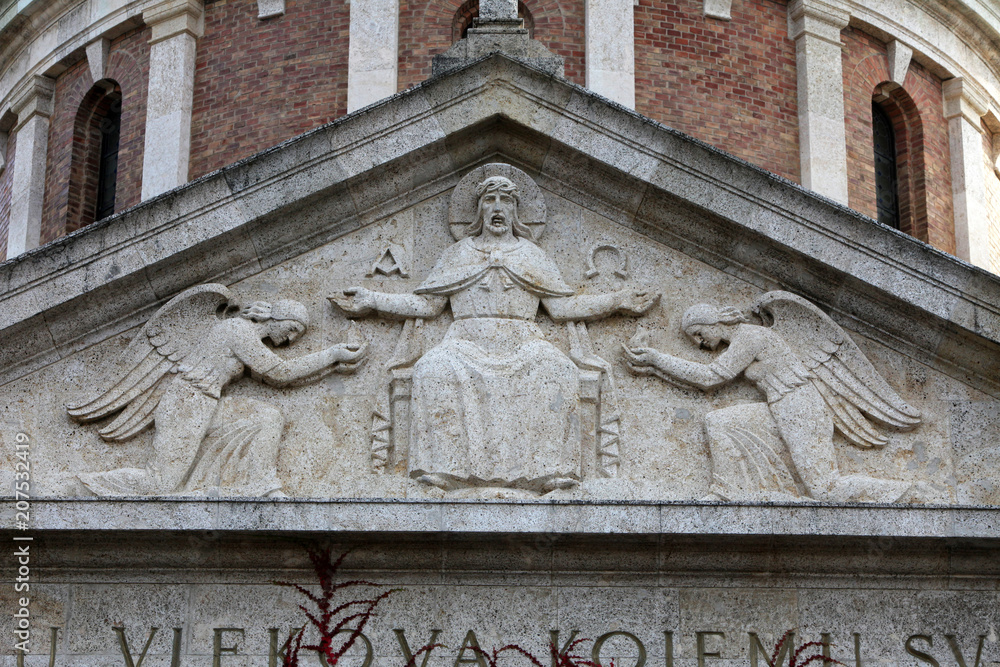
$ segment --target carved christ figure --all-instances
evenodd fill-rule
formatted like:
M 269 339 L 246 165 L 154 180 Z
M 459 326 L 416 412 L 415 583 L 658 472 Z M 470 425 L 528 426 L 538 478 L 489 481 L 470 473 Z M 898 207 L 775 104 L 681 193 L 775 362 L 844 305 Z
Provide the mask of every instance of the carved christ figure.
M 222 397 L 223 389 L 249 369 L 254 376 L 277 387 L 316 381 L 329 371 L 351 373 L 357 366 L 366 351 L 358 346 L 338 345 L 299 358 L 283 359 L 261 341 L 268 338 L 276 345 L 291 344 L 303 335 L 310 321 L 305 307 L 297 301 L 255 302 L 234 317 L 220 318 L 217 313 L 233 305 L 228 288 L 210 283 L 185 290 L 154 314 L 131 343 L 124 356 L 125 367 L 111 388 L 88 402 L 67 408 L 71 417 L 84 423 L 119 414 L 98 432 L 103 439 L 116 443 L 127 440 L 155 422 L 152 449 L 144 468 L 125 468 L 79 475 L 80 482 L 97 495 L 161 495 L 219 487 L 236 496 L 282 496 L 277 464 L 284 421 L 279 408 L 255 399 Z
M 544 338 L 534 322 L 540 303 L 554 321 L 595 320 L 617 313 L 644 315 L 660 297 L 647 291 L 624 290 L 602 295 L 577 295 L 562 279 L 555 263 L 532 241 L 530 229 L 518 221 L 519 193 L 513 180 L 494 175 L 478 185 L 478 215 L 465 237 L 445 251 L 422 285 L 411 294 L 386 294 L 355 286 L 330 299 L 350 315 L 376 314 L 404 318 L 435 318 L 450 304 L 454 319 L 443 341 L 418 360 L 413 371 L 409 472 L 417 480 L 448 490 L 465 486 L 506 486 L 546 492 L 579 484 L 580 468 L 579 371 L 572 361 Z
M 711 364 L 701 364 L 660 352 L 635 339 L 624 347 L 628 367 L 636 374 L 654 374 L 664 379 L 707 390 L 743 376 L 757 386 L 766 403 L 737 405 L 708 413 L 704 422 L 712 460 L 712 478 L 709 499 L 733 501 L 798 495 L 794 478 L 798 478 L 809 498 L 837 502 L 916 502 L 928 500 L 935 492 L 925 484 L 840 472 L 833 442 L 835 429 L 857 448 L 883 447 L 888 440 L 867 418 L 900 429 L 911 429 L 920 423 L 920 415 L 887 384 L 843 329 L 811 303 L 793 294 L 777 291 L 764 294 L 754 306 L 771 326 L 753 325 L 738 309 L 701 304 L 690 307 L 683 315 L 681 329 L 697 345 L 713 351 L 728 346 Z M 775 451 L 767 441 L 766 428 L 754 433 L 752 425 L 768 423 L 777 430 L 786 452 Z

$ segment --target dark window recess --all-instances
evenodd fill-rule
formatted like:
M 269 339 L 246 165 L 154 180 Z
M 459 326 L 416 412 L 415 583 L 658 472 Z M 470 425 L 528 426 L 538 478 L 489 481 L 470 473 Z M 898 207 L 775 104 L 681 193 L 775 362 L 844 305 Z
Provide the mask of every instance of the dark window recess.
M 899 211 L 895 137 L 891 120 L 886 113 L 877 103 L 873 103 L 872 108 L 874 147 L 875 178 L 878 221 L 896 229 L 900 229 L 900 216 Z
M 95 220 L 100 220 L 109 216 L 114 212 L 117 177 L 119 144 L 121 125 L 121 102 L 120 98 L 112 102 L 107 114 L 100 122 L 101 144 L 99 163 L 98 193 Z

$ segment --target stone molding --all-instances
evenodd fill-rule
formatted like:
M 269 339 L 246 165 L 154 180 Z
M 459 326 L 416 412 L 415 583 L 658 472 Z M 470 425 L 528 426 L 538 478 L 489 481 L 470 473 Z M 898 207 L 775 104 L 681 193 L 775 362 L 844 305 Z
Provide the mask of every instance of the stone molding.
M 276 500 L 259 499 L 211 500 L 190 498 L 136 499 L 34 499 L 32 530 L 42 533 L 71 530 L 80 532 L 203 531 L 232 532 L 250 530 L 267 534 L 294 533 L 366 532 L 370 533 L 477 535 L 515 534 L 648 536 L 657 535 L 861 537 L 878 536 L 905 539 L 941 539 L 970 538 L 1000 540 L 1000 508 L 851 504 L 754 504 L 687 502 L 603 501 L 564 501 L 388 500 L 384 499 Z M 3 510 L 8 525 L 14 525 L 14 506 L 8 502 Z
M 465 147 L 449 148 L 446 138 L 485 122 L 495 122 L 497 105 L 504 104 L 506 123 L 519 132 L 531 132 L 606 165 L 622 177 L 620 196 L 638 202 L 625 209 L 577 189 L 568 192 L 653 238 L 674 243 L 763 287 L 761 272 L 773 271 L 784 284 L 832 310 L 842 325 L 889 340 L 902 352 L 1000 396 L 1000 281 L 901 233 L 897 233 L 700 142 L 608 104 L 594 94 L 496 54 L 447 77 L 435 79 L 341 121 L 305 135 L 0 266 L 0 329 L 8 342 L 0 357 L 0 382 L 6 382 L 134 326 L 180 290 L 202 282 L 237 280 L 393 213 L 396 197 L 425 197 L 449 188 L 456 163 L 470 158 Z M 670 225 L 670 201 L 698 207 L 748 239 L 766 239 L 822 269 L 821 281 L 805 270 L 785 271 L 744 247 L 741 258 L 717 255 L 710 238 L 683 238 Z M 312 219 L 292 230 L 267 227 L 267 219 L 289 214 L 296 200 L 321 195 L 343 210 L 334 219 Z M 422 181 L 403 184 L 360 178 L 393 163 L 395 169 L 419 163 Z M 506 135 L 498 130 L 498 149 L 502 152 Z M 544 138 L 540 157 L 552 150 Z
M 804 35 L 810 35 L 827 41 L 839 47 L 841 45 L 840 32 L 849 25 L 850 14 L 843 9 L 835 5 L 819 0 L 794 0 L 789 7 L 789 38 L 797 40 Z
M 204 34 L 204 6 L 200 0 L 168 0 L 143 10 L 142 16 L 143 21 L 152 28 L 152 34 L 150 40 L 151 45 L 181 34 L 188 34 L 198 39 Z
M 12 94 L 11 111 L 18 116 L 17 123 L 13 129 L 15 133 L 34 117 L 39 116 L 47 119 L 52 115 L 54 108 L 55 81 L 49 77 L 41 76 L 35 76 L 23 83 L 20 88 Z
M 947 121 L 960 116 L 981 133 L 981 118 L 989 112 L 989 98 L 983 90 L 973 82 L 964 78 L 958 77 L 943 82 L 944 106 L 944 114 Z

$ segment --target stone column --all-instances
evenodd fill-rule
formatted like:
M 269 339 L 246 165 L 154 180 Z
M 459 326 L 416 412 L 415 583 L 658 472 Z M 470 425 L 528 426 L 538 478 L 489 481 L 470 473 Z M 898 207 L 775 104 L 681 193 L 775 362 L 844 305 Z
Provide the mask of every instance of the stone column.
M 593 91 L 629 108 L 635 108 L 634 15 L 634 0 L 586 0 L 586 86 Z
M 987 97 L 971 86 L 969 82 L 960 77 L 943 82 L 945 116 L 948 122 L 949 131 L 956 253 L 959 257 L 977 266 L 990 270 L 989 253 L 989 222 L 986 201 L 986 177 L 981 120 L 988 110 Z
M 142 200 L 148 199 L 187 182 L 190 148 L 191 120 L 197 38 L 203 34 L 203 8 L 200 0 L 169 0 L 143 12 L 143 21 L 152 28 L 142 182 Z
M 15 137 L 15 147 L 11 178 L 11 195 L 7 247 L 8 259 L 38 246 L 40 241 L 49 127 L 53 110 L 54 80 L 44 76 L 33 76 L 13 97 L 12 110 L 17 116 L 17 122 L 13 129 Z
M 399 0 L 350 0 L 350 11 L 348 83 L 347 109 L 349 113 L 397 93 L 398 38 Z
M 789 7 L 789 34 L 796 42 L 798 106 L 801 177 L 802 185 L 843 204 L 848 205 L 848 180 L 841 37 L 840 32 L 848 26 L 849 14 L 820 0 L 794 0 Z

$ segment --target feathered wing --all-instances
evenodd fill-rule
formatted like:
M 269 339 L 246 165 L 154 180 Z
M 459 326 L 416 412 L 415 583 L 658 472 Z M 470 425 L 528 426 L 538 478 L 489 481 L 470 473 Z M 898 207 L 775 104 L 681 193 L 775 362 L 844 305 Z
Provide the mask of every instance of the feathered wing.
M 104 440 L 120 442 L 133 436 L 153 422 L 153 414 L 169 382 L 171 375 L 177 372 L 178 365 L 207 333 L 216 321 L 220 311 L 231 304 L 232 294 L 225 286 L 218 284 L 206 284 L 187 289 L 173 298 L 151 317 L 123 354 L 120 367 L 126 369 L 107 390 L 85 403 L 66 406 L 71 418 L 83 423 L 99 420 L 120 411 L 114 419 L 97 432 Z
M 879 447 L 886 444 L 886 438 L 866 416 L 880 423 L 902 429 L 914 428 L 922 420 L 919 411 L 906 403 L 887 383 L 844 330 L 812 303 L 790 292 L 772 291 L 759 297 L 754 306 L 787 343 L 815 377 L 814 383 L 832 412 L 835 428 L 851 443 L 861 448 Z

